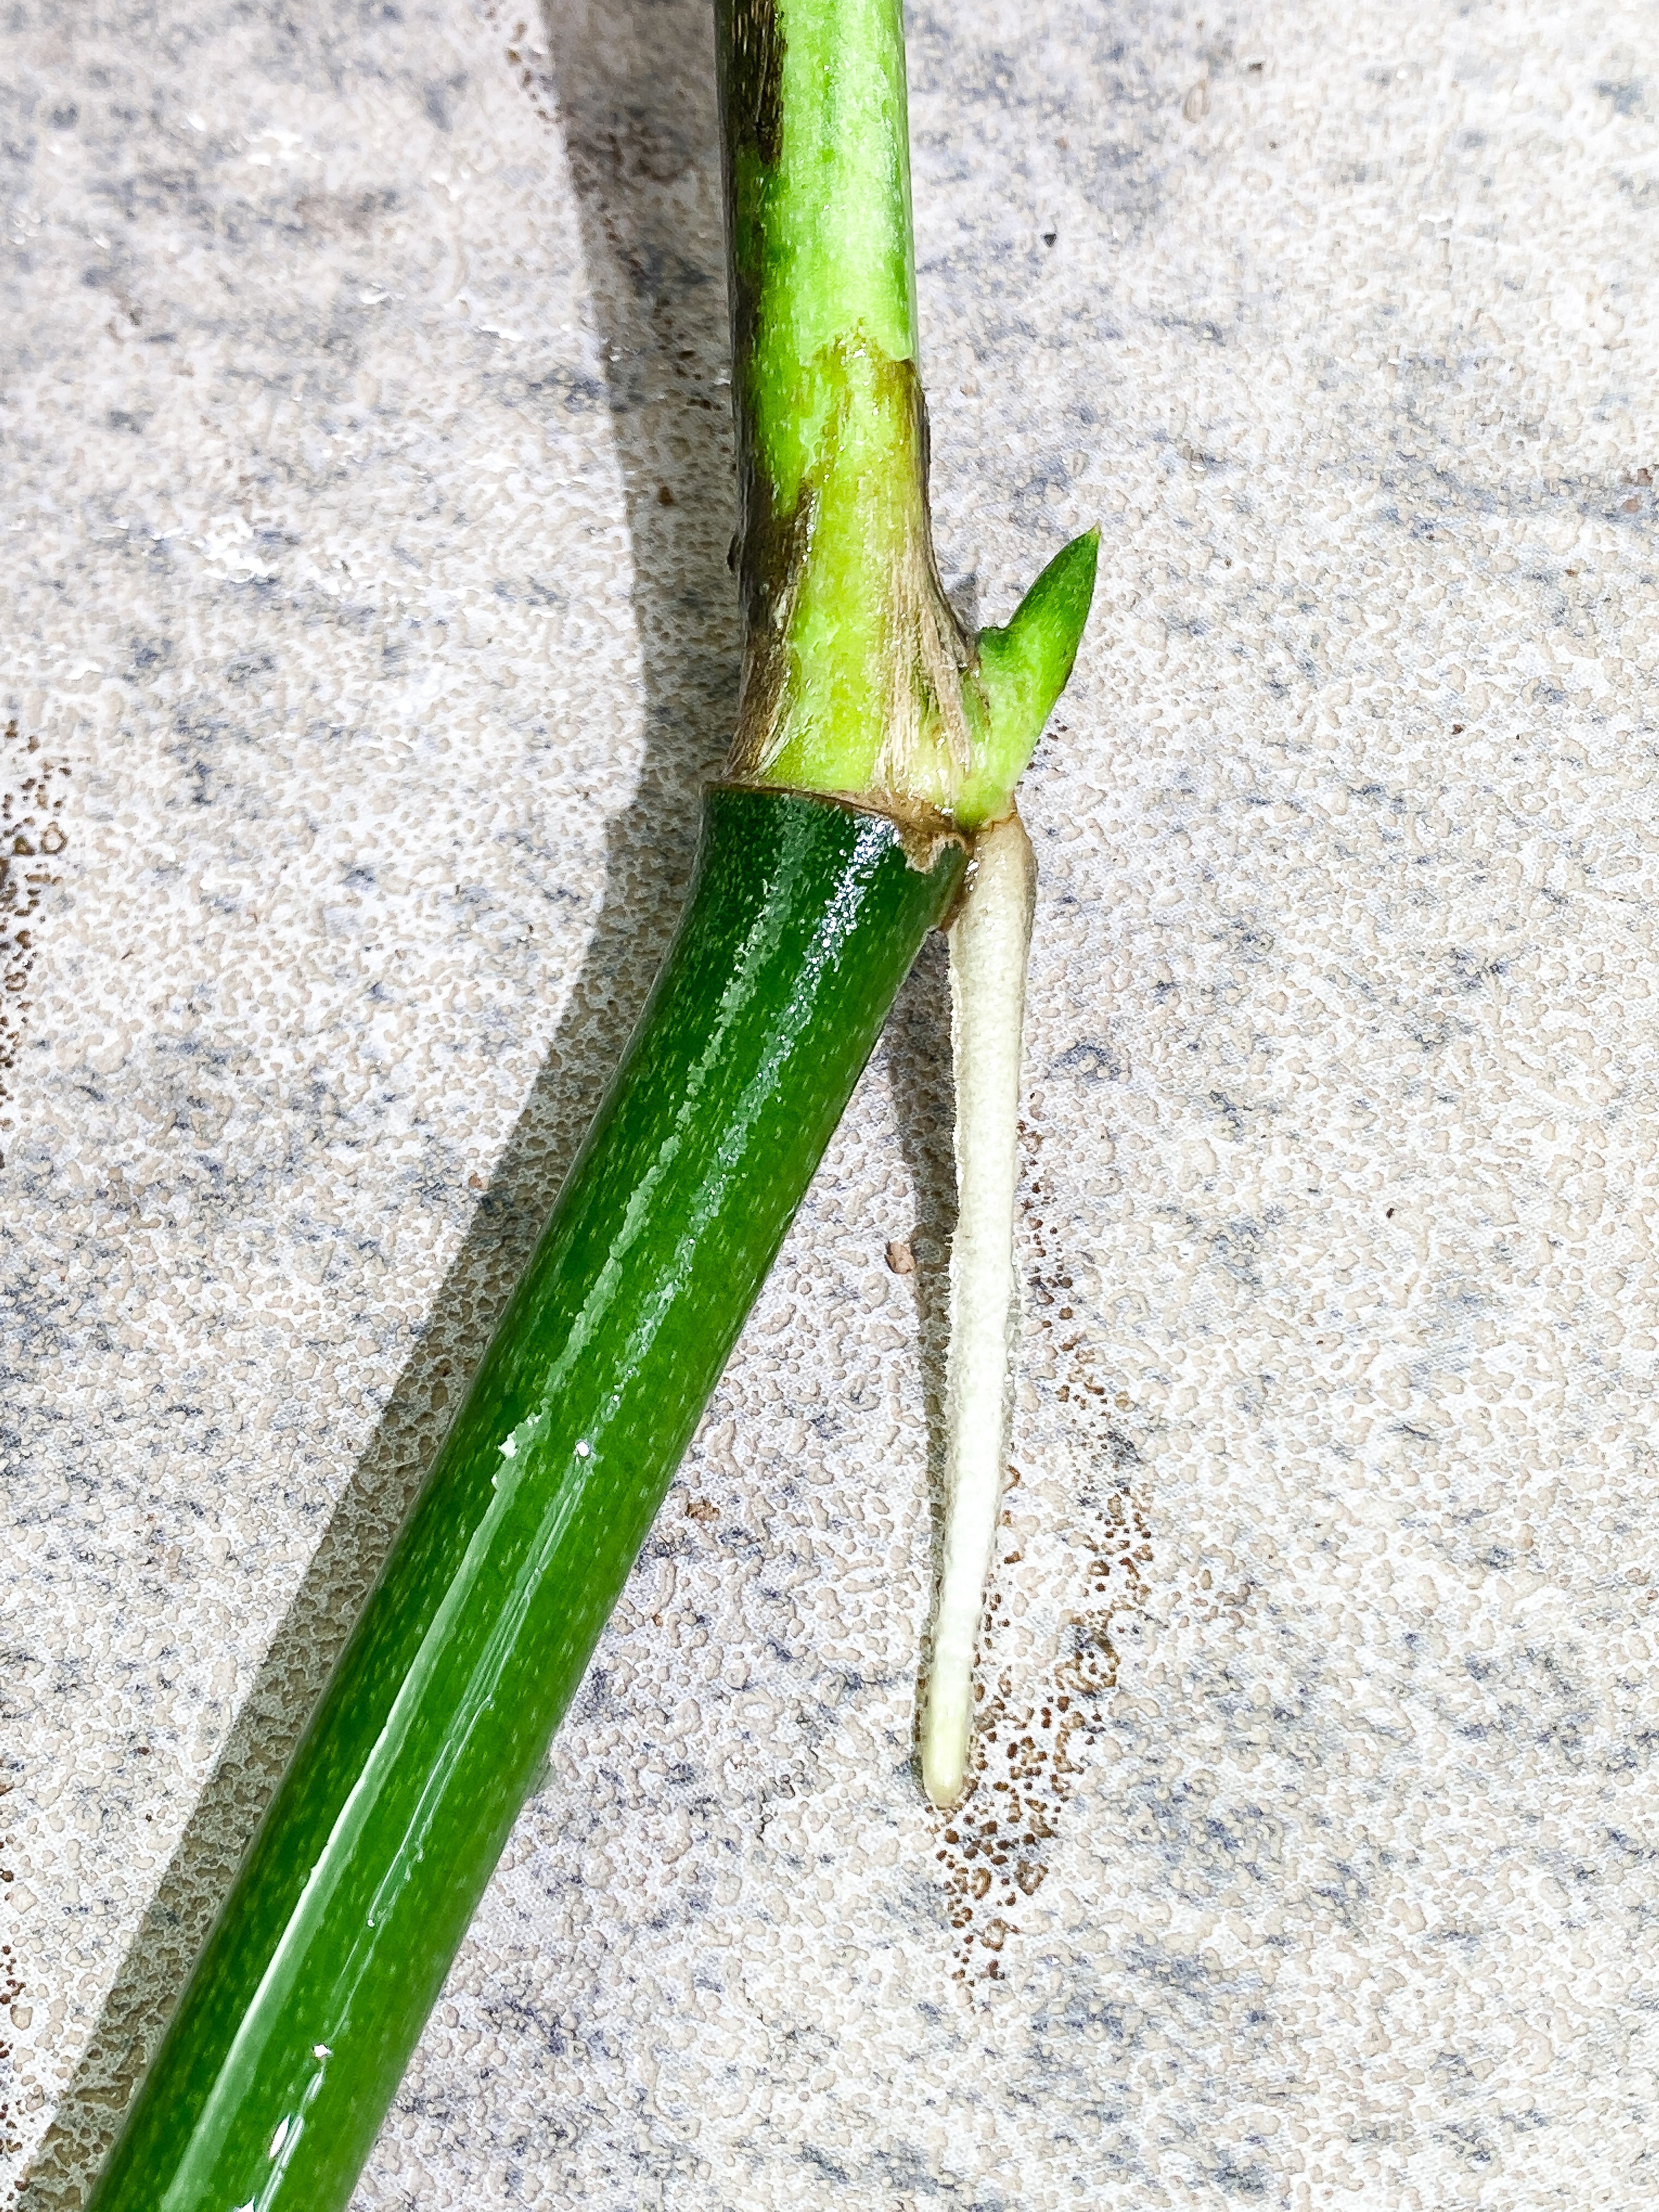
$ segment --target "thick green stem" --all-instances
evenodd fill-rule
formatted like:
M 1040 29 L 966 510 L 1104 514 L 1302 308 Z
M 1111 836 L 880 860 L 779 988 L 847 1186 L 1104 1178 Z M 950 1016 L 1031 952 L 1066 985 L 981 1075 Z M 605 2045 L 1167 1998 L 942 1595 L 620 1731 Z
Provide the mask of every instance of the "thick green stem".
M 918 370 L 902 27 L 900 0 L 716 0 L 730 224 L 735 392 L 743 509 L 739 562 L 749 638 L 731 772 L 739 779 L 860 795 L 904 819 L 973 827 L 1001 816 L 1073 663 L 1093 586 L 1095 538 L 1079 539 L 1041 579 L 1006 629 L 969 639 L 943 592 L 933 557 L 927 500 L 927 422 Z
M 273 1804 L 92 2201 L 92 2212 L 330 2212 L 343 2206 L 471 1913 L 699 1416 L 915 951 L 958 886 L 966 855 L 951 842 L 919 870 L 891 822 L 817 798 L 729 789 L 711 795 L 697 881 L 664 975 L 545 1234 Z

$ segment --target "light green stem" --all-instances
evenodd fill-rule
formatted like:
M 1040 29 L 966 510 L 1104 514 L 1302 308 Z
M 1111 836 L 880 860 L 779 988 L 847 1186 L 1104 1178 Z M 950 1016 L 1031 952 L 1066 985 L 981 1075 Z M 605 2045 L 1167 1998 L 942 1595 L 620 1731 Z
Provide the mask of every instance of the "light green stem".
M 968 639 L 942 591 L 933 556 L 927 506 L 927 421 L 918 373 L 902 21 L 899 0 L 716 0 L 732 259 L 735 389 L 744 510 L 740 562 L 747 633 L 743 690 L 730 769 L 737 779 L 857 795 L 907 819 L 973 828 L 1001 816 L 1073 663 L 1092 589 L 1097 540 L 1089 532 L 1050 564 L 1006 628 Z

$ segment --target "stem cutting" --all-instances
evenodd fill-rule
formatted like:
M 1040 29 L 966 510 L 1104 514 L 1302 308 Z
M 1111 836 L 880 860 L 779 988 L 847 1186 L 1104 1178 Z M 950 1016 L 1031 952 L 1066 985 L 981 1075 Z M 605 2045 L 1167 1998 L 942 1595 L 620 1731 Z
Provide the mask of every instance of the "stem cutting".
M 951 906 L 976 840 L 988 882 L 1013 845 L 1012 789 L 1072 665 L 1093 586 L 1092 535 L 1050 562 L 1006 628 L 967 638 L 939 586 L 927 523 L 926 416 L 917 371 L 903 59 L 898 0 L 716 0 L 728 211 L 747 649 L 728 782 L 710 791 L 689 906 L 658 984 L 533 1257 L 272 1802 L 90 2201 L 94 2212 L 340 2212 L 469 1921 L 713 1388 L 921 943 Z M 963 1328 L 1006 1346 L 1006 1194 L 964 1166 L 964 1216 L 1002 1253 L 1002 1321 L 960 1268 Z M 983 1500 L 982 1401 L 963 1389 L 962 1497 Z M 986 1046 L 964 1012 L 957 1079 L 975 1097 Z M 972 903 L 962 974 L 980 973 L 992 910 Z M 1018 1006 L 1006 995 L 992 1092 L 1004 1094 Z

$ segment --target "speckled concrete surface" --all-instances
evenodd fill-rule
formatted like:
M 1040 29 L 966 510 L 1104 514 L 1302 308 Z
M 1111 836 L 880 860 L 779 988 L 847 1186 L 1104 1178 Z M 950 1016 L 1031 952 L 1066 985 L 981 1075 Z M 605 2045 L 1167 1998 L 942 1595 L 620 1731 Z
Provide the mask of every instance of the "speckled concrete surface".
M 941 556 L 994 619 L 1066 534 L 1103 531 L 1098 618 L 1030 787 L 1042 876 L 1021 1255 L 1028 1285 L 1015 1459 L 986 1671 L 987 1768 L 947 1826 L 909 1771 L 917 1633 L 926 1613 L 949 1137 L 941 961 L 924 959 L 717 1399 L 364 2179 L 361 2212 L 1224 2206 L 1496 2212 L 1650 2205 L 1659 1862 L 1655 1375 L 1659 33 L 1637 0 L 918 7 L 911 26 L 922 295 Z M 40 2208 L 75 2202 L 175 1977 L 616 1054 L 671 921 L 733 696 L 732 522 L 709 37 L 701 0 L 554 1 L 548 20 L 459 0 L 301 12 L 165 0 L 157 12 L 18 3 L 7 22 L 3 2142 L 12 2185 Z

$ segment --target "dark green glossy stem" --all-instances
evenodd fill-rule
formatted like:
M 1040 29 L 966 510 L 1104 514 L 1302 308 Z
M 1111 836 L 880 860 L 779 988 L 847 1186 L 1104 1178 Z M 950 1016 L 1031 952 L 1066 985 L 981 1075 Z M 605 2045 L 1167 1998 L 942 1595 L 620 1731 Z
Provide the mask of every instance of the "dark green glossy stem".
M 660 981 L 547 1230 L 259 1833 L 91 2203 L 96 2212 L 326 2212 L 344 2205 L 475 1907 L 705 1404 L 921 940 L 953 896 L 966 856 L 951 842 L 913 866 L 891 822 L 815 797 L 731 789 L 712 792 L 690 906 Z

